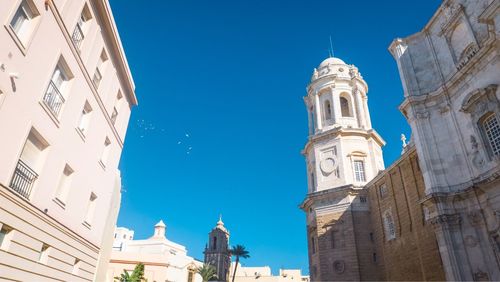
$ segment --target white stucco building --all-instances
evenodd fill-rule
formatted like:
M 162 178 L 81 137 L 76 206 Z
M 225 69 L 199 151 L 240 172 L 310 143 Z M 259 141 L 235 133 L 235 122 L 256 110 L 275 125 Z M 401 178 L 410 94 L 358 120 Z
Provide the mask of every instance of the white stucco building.
M 137 103 L 134 84 L 113 18 L 108 0 L 4 0 L 0 6 L 0 131 L 0 280 L 33 281 L 102 281 L 105 274 L 121 197 L 121 179 L 118 167 L 131 109 Z
M 254 267 L 249 267 L 243 266 L 239 263 L 237 268 L 234 282 L 309 282 L 309 276 L 302 274 L 300 269 L 279 269 L 278 275 L 273 275 L 270 266 Z M 230 271 L 231 279 L 233 275 L 235 266 L 234 262 L 231 265 Z
M 201 282 L 201 276 L 196 273 L 196 268 L 202 266 L 203 263 L 187 255 L 186 247 L 171 241 L 166 238 L 166 225 L 161 221 L 155 225 L 153 236 L 147 239 L 137 240 L 133 240 L 133 231 L 122 227 L 116 227 L 114 235 L 115 239 L 114 243 L 107 275 L 106 281 L 113 281 L 113 278 L 120 275 L 124 270 L 131 271 L 135 268 L 136 264 L 141 263 L 145 264 L 145 278 L 151 282 L 162 282 L 166 281 L 177 282 Z

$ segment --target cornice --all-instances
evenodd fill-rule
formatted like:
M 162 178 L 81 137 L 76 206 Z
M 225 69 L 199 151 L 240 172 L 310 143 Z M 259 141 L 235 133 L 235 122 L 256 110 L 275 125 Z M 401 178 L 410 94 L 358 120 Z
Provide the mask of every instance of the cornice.
M 328 139 L 334 138 L 338 136 L 342 137 L 347 136 L 360 136 L 366 139 L 372 139 L 379 144 L 382 148 L 386 143 L 384 139 L 373 129 L 364 130 L 366 129 L 345 128 L 340 126 L 317 134 L 310 136 L 308 141 L 304 147 L 301 152 L 303 156 L 312 144 L 323 140 Z
M 304 200 L 299 204 L 299 208 L 306 211 L 306 207 L 313 201 L 320 199 L 327 199 L 338 198 L 338 196 L 353 195 L 358 195 L 363 189 L 363 187 L 354 186 L 353 184 L 349 184 L 343 186 L 335 187 L 324 190 L 311 193 L 307 194 Z

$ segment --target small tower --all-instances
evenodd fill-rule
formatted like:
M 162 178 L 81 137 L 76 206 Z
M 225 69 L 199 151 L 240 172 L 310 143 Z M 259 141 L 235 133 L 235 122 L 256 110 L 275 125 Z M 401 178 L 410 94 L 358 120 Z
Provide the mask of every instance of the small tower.
M 323 61 L 314 71 L 304 99 L 309 117 L 309 139 L 302 152 L 306 159 L 308 182 L 308 193 L 301 207 L 307 214 L 307 227 L 311 281 L 364 280 L 368 279 L 377 280 L 375 276 L 365 278 L 361 273 L 373 273 L 372 257 L 373 253 L 371 249 L 359 245 L 356 238 L 365 240 L 370 238 L 368 215 L 369 210 L 366 192 L 363 188 L 384 166 L 381 148 L 385 143 L 372 127 L 367 101 L 368 86 L 355 66 L 347 64 L 340 59 L 331 57 Z
M 160 239 L 162 239 L 166 238 L 165 235 L 166 226 L 162 220 L 160 220 L 154 227 L 154 236 L 153 234 L 152 238 Z
M 204 263 L 212 265 L 216 269 L 217 273 L 218 281 L 222 281 L 224 282 L 229 281 L 229 270 L 231 259 L 229 248 L 229 231 L 225 228 L 221 218 L 220 217 L 216 226 L 209 234 L 208 243 L 205 249 L 204 254 Z

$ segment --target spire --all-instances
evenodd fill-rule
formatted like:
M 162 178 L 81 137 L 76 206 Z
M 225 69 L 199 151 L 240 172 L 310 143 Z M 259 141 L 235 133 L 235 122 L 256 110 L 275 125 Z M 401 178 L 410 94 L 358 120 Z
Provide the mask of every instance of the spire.
M 224 226 L 224 224 L 222 220 L 222 216 L 220 213 L 219 218 L 219 219 L 217 223 L 217 226 L 222 225 L 220 226 Z

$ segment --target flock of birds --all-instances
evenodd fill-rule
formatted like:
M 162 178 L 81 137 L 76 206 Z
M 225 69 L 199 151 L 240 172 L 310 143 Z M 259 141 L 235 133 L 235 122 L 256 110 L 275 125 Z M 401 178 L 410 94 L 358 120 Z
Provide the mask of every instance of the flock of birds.
M 143 138 L 148 135 L 151 134 L 160 132 L 161 133 L 165 132 L 165 128 L 159 128 L 152 123 L 147 121 L 143 119 L 139 119 L 136 121 L 136 125 L 135 129 L 139 131 L 139 138 Z M 186 151 L 187 156 L 188 155 L 192 152 L 193 148 L 190 144 L 189 140 L 191 136 L 190 133 L 186 132 L 183 137 L 179 138 L 177 142 L 177 145 L 184 147 Z

